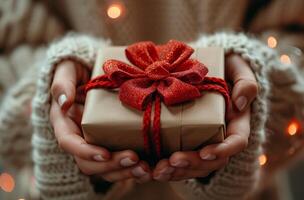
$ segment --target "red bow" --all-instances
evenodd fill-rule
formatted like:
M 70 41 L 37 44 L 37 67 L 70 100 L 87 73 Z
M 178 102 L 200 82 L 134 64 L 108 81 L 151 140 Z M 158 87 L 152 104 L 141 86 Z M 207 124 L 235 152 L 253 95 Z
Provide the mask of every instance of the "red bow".
M 146 151 L 150 151 L 150 146 L 148 134 L 150 128 L 152 103 L 155 99 L 155 111 L 153 125 L 153 138 L 157 155 L 160 156 L 160 103 L 162 99 L 166 105 L 172 105 L 195 99 L 201 96 L 201 90 L 216 91 L 223 94 L 227 104 L 229 100 L 228 89 L 224 80 L 217 78 L 206 77 L 208 70 L 205 65 L 194 59 L 189 59 L 194 50 L 190 47 L 183 43 L 175 40 L 170 40 L 167 44 L 157 46 L 151 42 L 141 42 L 128 46 L 125 52 L 128 59 L 135 67 L 128 64 L 117 60 L 108 60 L 104 63 L 103 68 L 105 75 L 100 76 L 90 81 L 86 86 L 86 91 L 95 88 L 120 88 L 119 93 L 119 97 L 122 102 L 138 110 L 145 110 L 143 121 L 144 142 Z

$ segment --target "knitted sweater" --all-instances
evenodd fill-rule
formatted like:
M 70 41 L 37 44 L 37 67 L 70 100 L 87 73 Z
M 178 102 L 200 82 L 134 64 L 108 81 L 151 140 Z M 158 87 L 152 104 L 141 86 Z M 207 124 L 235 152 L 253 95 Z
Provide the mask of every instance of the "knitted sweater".
M 102 40 L 98 40 L 85 36 L 70 36 L 57 43 L 52 45 L 48 51 L 47 60 L 46 64 L 42 69 L 39 75 L 36 94 L 33 101 L 33 112 L 32 119 L 34 127 L 34 133 L 32 141 L 34 149 L 33 156 L 35 164 L 35 173 L 37 178 L 38 186 L 42 196 L 46 199 L 86 199 L 96 197 L 88 177 L 82 174 L 77 167 L 72 156 L 67 154 L 59 149 L 53 130 L 50 124 L 49 117 L 50 101 L 51 97 L 50 90 L 54 69 L 57 64 L 63 60 L 70 59 L 81 63 L 90 69 L 93 65 L 96 53 L 96 48 L 102 48 L 106 43 Z M 195 179 L 169 183 L 172 188 L 172 192 L 176 192 L 183 199 L 234 199 L 244 197 L 253 186 L 256 180 L 259 167 L 257 159 L 261 152 L 261 146 L 264 136 L 264 126 L 267 112 L 266 99 L 268 88 L 268 84 L 265 70 L 279 65 L 278 60 L 273 50 L 266 47 L 261 43 L 252 39 L 248 39 L 245 35 L 239 34 L 237 35 L 231 34 L 220 33 L 212 36 L 203 36 L 191 45 L 199 47 L 216 46 L 224 47 L 226 53 L 234 52 L 240 55 L 249 62 L 259 84 L 259 94 L 252 106 L 251 125 L 251 133 L 249 139 L 249 145 L 245 150 L 231 158 L 227 166 L 217 172 L 209 184 L 203 185 Z M 146 200 L 149 196 L 149 189 L 143 197 Z

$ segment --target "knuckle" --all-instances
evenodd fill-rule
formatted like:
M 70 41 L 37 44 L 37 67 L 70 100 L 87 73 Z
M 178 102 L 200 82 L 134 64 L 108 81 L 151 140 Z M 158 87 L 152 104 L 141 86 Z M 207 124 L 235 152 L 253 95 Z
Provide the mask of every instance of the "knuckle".
M 62 85 L 61 84 L 57 82 L 53 82 L 52 86 L 51 87 L 51 92 L 54 97 L 59 95 L 59 94 L 62 89 Z
M 119 158 L 120 156 L 123 157 L 133 157 L 133 155 L 136 159 L 137 158 L 136 153 L 134 151 L 130 150 L 125 150 L 119 154 Z
M 92 170 L 90 168 L 82 166 L 83 167 L 79 167 L 80 171 L 84 174 L 87 175 L 93 175 L 94 174 Z
M 83 174 L 88 175 L 93 175 L 94 173 L 94 172 L 88 165 L 84 164 L 81 160 L 77 159 L 75 159 L 76 162 L 79 169 Z
M 57 136 L 57 140 L 59 148 L 60 148 L 64 150 L 66 145 L 66 139 L 65 141 L 64 137 L 61 136 Z M 58 135 L 60 134 L 55 134 Z
M 250 93 L 254 94 L 256 96 L 258 92 L 258 86 L 256 82 L 257 81 L 248 80 L 247 83 L 248 91 L 249 89 Z
M 247 147 L 248 143 L 248 138 L 244 136 L 237 135 L 234 137 L 238 137 L 239 143 L 240 150 L 241 149 L 245 149 Z
M 257 96 L 258 92 L 258 86 L 256 81 L 255 80 L 242 78 L 243 79 L 239 79 L 235 84 L 235 88 L 238 88 L 244 92 L 246 92 L 246 94 L 250 94 L 250 96 L 255 97 Z
M 134 151 L 130 150 L 125 150 L 124 153 L 129 155 L 133 155 L 134 153 Z
M 243 150 L 247 147 L 248 143 L 248 137 L 244 136 L 246 135 L 239 134 L 235 134 L 230 136 L 232 140 L 228 142 L 224 143 L 224 144 L 229 146 L 229 148 L 232 148 L 238 151 L 239 152 Z M 224 154 L 226 155 L 221 157 L 227 157 L 227 156 L 224 151 L 223 154 Z
M 56 137 L 57 135 L 57 141 L 59 148 L 69 153 L 71 152 L 68 152 L 68 147 L 71 140 L 70 139 L 68 135 L 67 134 L 59 133 L 57 131 Z
M 174 159 L 178 159 L 178 160 L 187 158 L 187 155 L 183 152 L 178 152 L 180 151 L 173 153 L 170 158 L 170 160 Z

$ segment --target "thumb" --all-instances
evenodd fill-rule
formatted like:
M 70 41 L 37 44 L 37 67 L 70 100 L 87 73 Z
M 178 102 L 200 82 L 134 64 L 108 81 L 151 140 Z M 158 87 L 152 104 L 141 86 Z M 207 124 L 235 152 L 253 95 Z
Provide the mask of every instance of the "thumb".
M 244 111 L 251 103 L 256 97 L 258 92 L 258 86 L 254 75 L 249 66 L 240 56 L 236 55 L 231 55 L 233 56 L 229 56 L 226 60 L 226 72 L 228 79 L 229 79 L 233 82 L 232 95 L 232 100 L 235 107 L 240 111 Z
M 258 92 L 257 85 L 257 84 L 255 81 L 251 80 L 239 79 L 234 85 L 232 92 L 232 99 L 233 103 L 237 108 L 240 111 L 244 111 L 251 103 L 256 97 Z
M 75 64 L 71 61 L 66 60 L 68 61 L 64 61 L 57 65 L 54 76 L 53 83 L 52 81 L 51 91 L 52 95 L 55 100 L 60 106 L 62 110 L 66 112 L 71 106 L 74 103 L 75 99 L 76 92 L 77 76 L 76 68 Z

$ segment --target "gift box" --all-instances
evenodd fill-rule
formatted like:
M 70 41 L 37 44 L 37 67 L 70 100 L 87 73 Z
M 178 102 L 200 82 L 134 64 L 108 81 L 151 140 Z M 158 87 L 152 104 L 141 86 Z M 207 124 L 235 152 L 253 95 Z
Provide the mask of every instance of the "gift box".
M 176 151 L 180 151 L 195 150 L 209 144 L 221 142 L 225 136 L 225 99 L 221 93 L 207 91 L 202 93 L 202 96 L 193 100 L 171 105 L 165 105 L 161 101 L 160 128 L 160 139 L 162 150 L 162 155 L 167 156 Z M 113 151 L 117 151 L 129 149 L 134 150 L 142 156 L 146 145 L 142 134 L 143 111 L 136 109 L 122 102 L 118 96 L 119 89 L 106 89 L 98 88 L 89 90 L 87 93 L 82 121 L 83 136 L 88 143 L 101 146 Z M 195 48 L 190 58 L 193 58 L 204 64 L 208 69 L 208 76 L 224 79 L 224 54 L 223 49 L 216 47 L 209 47 L 207 48 Z M 103 65 L 108 59 L 115 59 L 131 65 L 125 54 L 126 47 L 109 47 L 101 49 L 98 53 L 97 60 L 92 75 L 92 79 L 104 74 Z M 147 138 L 151 140 L 151 134 Z

